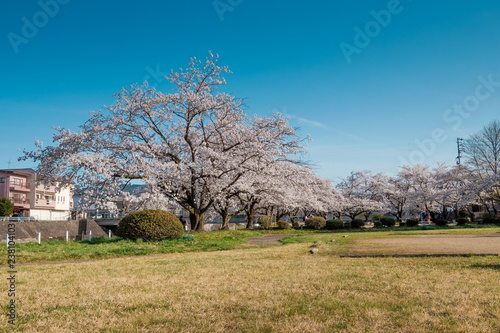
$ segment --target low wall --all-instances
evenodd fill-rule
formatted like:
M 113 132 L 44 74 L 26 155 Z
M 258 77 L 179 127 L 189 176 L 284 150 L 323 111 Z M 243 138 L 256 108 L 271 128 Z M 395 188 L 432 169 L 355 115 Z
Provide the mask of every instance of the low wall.
M 16 241 L 36 241 L 40 231 L 42 240 L 65 239 L 67 230 L 70 239 L 75 240 L 78 233 L 79 221 L 75 220 L 70 221 L 30 221 L 12 222 L 0 221 L 0 239 L 5 240 L 9 224 L 15 224 L 15 235 Z M 87 220 L 88 224 L 87 230 L 92 232 L 92 237 L 107 236 L 107 233 L 93 220 Z

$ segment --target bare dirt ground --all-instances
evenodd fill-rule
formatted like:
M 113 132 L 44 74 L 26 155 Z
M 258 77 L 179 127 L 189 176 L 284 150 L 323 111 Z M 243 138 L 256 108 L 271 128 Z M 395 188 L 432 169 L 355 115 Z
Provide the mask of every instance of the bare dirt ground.
M 428 235 L 416 236 L 396 237 L 372 239 L 362 239 L 356 240 L 353 246 L 349 249 L 348 253 L 353 254 L 441 254 L 496 253 L 500 253 L 500 234 L 482 234 L 480 235 Z
M 269 234 L 261 237 L 254 237 L 248 238 L 248 242 L 252 244 L 263 245 L 282 245 L 282 243 L 278 240 L 288 236 L 290 235 L 288 235 Z

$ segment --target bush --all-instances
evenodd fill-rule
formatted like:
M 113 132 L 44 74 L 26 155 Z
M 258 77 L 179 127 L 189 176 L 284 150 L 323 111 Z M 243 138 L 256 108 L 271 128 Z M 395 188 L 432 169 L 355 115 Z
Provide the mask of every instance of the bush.
M 326 222 L 324 218 L 319 216 L 315 216 L 306 220 L 305 223 L 306 228 L 315 229 L 319 230 L 320 229 L 324 228 L 326 224 Z
M 182 241 L 193 241 L 195 240 L 194 236 L 193 236 L 189 234 L 185 234 L 179 238 L 177 238 L 177 240 Z
M 500 218 L 494 216 L 488 215 L 483 218 L 483 223 L 490 224 L 495 224 L 500 223 Z
M 4 198 L 0 198 L 0 216 L 4 217 L 9 216 L 13 213 L 14 206 L 10 199 L 3 197 Z
M 354 228 L 360 228 L 364 226 L 365 225 L 365 221 L 361 219 L 355 219 L 351 221 L 351 227 Z
M 419 222 L 419 220 L 417 219 L 407 219 L 406 221 L 406 225 L 407 227 L 411 227 L 418 226 Z
M 394 226 L 396 222 L 393 218 L 387 217 L 382 217 L 381 219 L 381 223 L 385 226 L 390 227 Z
M 344 227 L 344 223 L 343 220 L 335 219 L 331 219 L 333 220 L 327 220 L 326 223 L 326 229 L 330 230 L 341 229 Z
M 272 228 L 272 216 L 266 215 L 263 215 L 259 216 L 259 221 L 262 229 L 268 230 Z
M 181 237 L 184 233 L 182 224 L 176 216 L 171 213 L 161 210 L 145 210 L 133 212 L 128 214 L 119 222 L 117 230 L 117 235 L 121 237 L 134 240 L 141 239 L 155 240 L 172 239 Z
M 289 229 L 291 228 L 291 224 L 290 223 L 285 221 L 280 220 L 275 224 L 277 224 L 277 228 L 280 229 Z
M 380 221 L 383 216 L 382 214 L 378 213 L 373 213 L 371 216 L 371 220 L 374 222 L 380 222 Z
M 448 223 L 449 222 L 445 219 L 437 219 L 434 221 L 434 225 L 435 224 L 438 226 L 446 226 Z
M 457 221 L 457 225 L 464 225 L 470 222 L 470 218 L 460 217 L 462 218 L 458 218 Z
M 383 226 L 382 222 L 378 221 L 375 221 L 374 223 L 373 221 L 374 227 L 382 227 Z

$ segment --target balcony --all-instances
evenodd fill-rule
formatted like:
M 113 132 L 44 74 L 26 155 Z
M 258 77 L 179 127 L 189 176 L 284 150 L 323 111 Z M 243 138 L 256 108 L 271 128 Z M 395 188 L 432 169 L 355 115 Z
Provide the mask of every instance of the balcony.
M 29 192 L 31 191 L 30 184 L 28 183 L 10 183 L 10 189 L 11 191 L 24 192 Z
M 28 199 L 11 197 L 12 198 L 9 198 L 13 204 L 15 208 L 30 208 L 30 203 Z
M 55 201 L 50 199 L 35 199 L 35 208 L 55 208 Z

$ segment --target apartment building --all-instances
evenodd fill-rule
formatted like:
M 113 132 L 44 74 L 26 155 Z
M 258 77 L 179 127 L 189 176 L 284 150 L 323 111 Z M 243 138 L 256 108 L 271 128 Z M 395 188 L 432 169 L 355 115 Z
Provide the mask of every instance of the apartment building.
M 11 169 L 7 170 L 0 170 L 0 197 L 9 197 L 15 206 L 14 214 L 21 214 L 26 217 L 31 216 L 38 220 L 65 220 L 70 218 L 73 207 L 73 186 L 60 189 L 56 188 L 57 184 L 47 187 L 43 185 L 36 186 L 37 173 L 32 169 Z M 1 182 L 4 177 L 4 183 Z M 8 192 L 5 191 L 8 187 Z
M 5 197 L 10 199 L 14 206 L 13 216 L 18 215 L 29 216 L 31 206 L 29 198 L 31 191 L 31 174 L 24 172 L 12 170 L 0 170 L 0 197 Z

